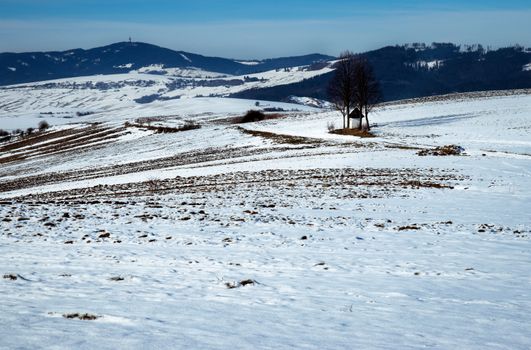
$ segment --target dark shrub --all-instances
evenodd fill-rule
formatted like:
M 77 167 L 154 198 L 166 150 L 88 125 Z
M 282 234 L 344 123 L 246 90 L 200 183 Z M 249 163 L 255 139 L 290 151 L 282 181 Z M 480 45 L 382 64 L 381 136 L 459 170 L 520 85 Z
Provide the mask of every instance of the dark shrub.
M 26 133 L 26 135 L 30 135 L 33 134 L 33 133 L 35 129 L 31 127 L 29 128 L 27 128 Z
M 256 110 L 249 110 L 241 120 L 242 123 L 254 122 L 263 120 L 265 119 L 265 115 L 263 112 Z
M 11 138 L 11 136 L 9 132 L 2 129 L 0 129 L 0 143 L 2 142 L 9 141 Z
M 200 125 L 195 122 L 191 120 L 186 120 L 184 125 L 179 128 L 180 131 L 185 131 L 190 130 L 197 129 L 201 128 L 201 125 Z
M 185 121 L 184 125 L 177 127 L 158 126 L 146 124 L 138 123 L 142 118 L 138 118 L 136 123 L 126 122 L 124 127 L 133 127 L 142 128 L 155 131 L 157 133 L 173 133 L 191 130 L 200 129 L 201 125 L 193 121 L 189 120 Z
M 262 109 L 264 110 L 262 111 L 267 112 L 283 112 L 284 110 L 283 108 L 277 107 L 267 107 Z
M 77 113 L 76 111 L 76 116 L 80 117 L 85 116 L 91 115 L 95 113 L 91 111 L 78 111 Z
M 39 131 L 43 131 L 49 128 L 49 125 L 47 121 L 44 120 L 39 122 L 38 127 Z

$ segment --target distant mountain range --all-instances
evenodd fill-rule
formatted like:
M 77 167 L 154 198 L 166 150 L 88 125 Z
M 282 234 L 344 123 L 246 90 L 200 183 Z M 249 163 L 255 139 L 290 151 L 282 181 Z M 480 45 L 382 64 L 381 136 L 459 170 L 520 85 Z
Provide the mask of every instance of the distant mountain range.
M 390 46 L 361 54 L 369 60 L 380 83 L 385 101 L 461 92 L 531 88 L 531 50 L 518 46 L 489 50 L 484 49 L 481 45 L 463 47 L 449 43 L 435 43 L 430 45 L 420 44 L 396 46 Z M 270 100 L 279 100 L 287 95 L 304 96 L 327 99 L 327 86 L 332 76 L 333 72 L 292 84 L 257 90 L 249 90 L 233 95 L 233 97 Z
M 152 65 L 160 65 L 173 68 L 197 68 L 207 71 L 235 75 L 241 75 L 281 68 L 311 64 L 318 61 L 326 61 L 334 57 L 318 54 L 245 62 L 247 61 L 205 56 L 181 51 L 175 51 L 146 43 L 134 42 L 122 42 L 87 50 L 79 49 L 57 52 L 4 53 L 0 53 L 0 85 L 6 85 L 54 79 L 102 74 L 118 74 Z
M 449 43 L 435 43 L 430 45 L 420 44 L 390 46 L 360 54 L 370 61 L 380 82 L 385 100 L 392 100 L 456 92 L 504 89 L 531 88 L 531 50 L 516 46 L 489 51 L 479 45 L 463 47 Z M 212 72 L 234 75 L 241 75 L 299 66 L 315 66 L 336 59 L 330 56 L 318 54 L 250 61 L 211 57 L 180 51 L 175 51 L 146 43 L 132 42 L 121 42 L 106 46 L 87 50 L 79 49 L 57 52 L 0 53 L 0 85 L 5 85 L 90 75 L 127 73 L 147 66 L 161 66 L 167 68 L 194 68 Z M 232 97 L 282 101 L 293 95 L 327 99 L 326 88 L 333 72 L 295 83 L 242 91 Z

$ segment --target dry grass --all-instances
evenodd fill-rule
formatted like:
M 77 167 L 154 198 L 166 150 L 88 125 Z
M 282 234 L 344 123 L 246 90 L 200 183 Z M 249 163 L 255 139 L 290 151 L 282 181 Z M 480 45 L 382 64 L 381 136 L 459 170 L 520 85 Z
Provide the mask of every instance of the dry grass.
M 262 116 L 253 118 L 253 116 L 249 117 L 246 115 L 242 117 L 231 118 L 229 123 L 236 124 L 240 124 L 253 122 L 257 122 L 265 120 L 270 120 L 281 119 L 285 117 L 285 115 L 277 113 L 271 113 L 267 114 L 265 113 L 261 113 L 261 115 Z
M 464 151 L 464 150 L 461 146 L 455 145 L 447 145 L 443 146 L 437 147 L 433 149 L 425 149 L 418 152 L 417 151 L 417 155 L 422 156 L 443 156 L 458 155 L 462 155 Z
M 44 156 L 50 154 L 56 154 L 70 151 L 74 146 L 78 152 L 83 148 L 91 147 L 94 142 L 98 142 L 105 141 L 110 142 L 118 136 L 116 135 L 126 130 L 123 128 L 106 128 L 100 127 L 95 123 L 87 127 L 78 129 L 70 129 L 52 132 L 43 132 L 6 145 L 0 148 L 0 153 L 6 151 L 19 153 L 0 159 L 0 164 L 4 164 L 19 161 L 31 156 Z
M 388 168 L 384 169 L 363 168 L 365 169 L 320 169 L 296 170 L 266 170 L 255 172 L 240 172 L 203 176 L 158 180 L 157 193 L 170 192 L 175 194 L 190 193 L 225 193 L 236 188 L 245 188 L 251 190 L 273 188 L 280 188 L 284 191 L 294 191 L 293 198 L 300 195 L 305 196 L 320 195 L 325 192 L 348 188 L 352 190 L 344 197 L 353 198 L 376 198 L 384 196 L 392 196 L 407 189 L 414 190 L 423 188 L 433 190 L 451 190 L 455 183 L 468 179 L 449 171 L 438 172 L 431 169 Z M 148 184 L 141 182 L 137 183 L 91 187 L 81 191 L 77 189 L 30 195 L 13 199 L 17 201 L 25 200 L 29 203 L 40 203 L 57 201 L 80 204 L 98 204 L 105 200 L 113 200 L 151 194 Z M 17 182 L 4 184 L 0 182 L 0 192 L 5 191 L 9 188 L 24 188 L 31 185 L 22 179 Z M 265 203 L 255 203 L 255 208 L 275 208 L 275 204 Z M 65 182 L 65 178 L 54 177 L 44 183 L 53 183 L 60 180 Z M 153 219 L 154 215 L 143 215 L 139 218 L 146 221 Z M 43 224 L 46 228 L 55 227 L 56 223 L 47 221 Z M 191 216 L 182 214 L 182 218 L 186 220 L 192 220 Z M 78 178 L 91 178 L 92 173 Z M 306 191 L 299 191 L 302 187 Z
M 197 124 L 192 121 L 186 121 L 185 124 L 179 127 L 156 126 L 134 123 L 127 122 L 123 125 L 126 127 L 133 127 L 145 129 L 153 131 L 157 133 L 175 133 L 180 132 L 197 129 L 201 129 L 201 125 Z
M 392 149 L 411 150 L 425 150 L 422 148 L 417 146 L 413 146 L 398 144 L 385 144 L 384 146 L 387 148 Z
M 249 130 L 241 127 L 236 127 L 240 132 L 257 137 L 261 137 L 272 141 L 276 143 L 283 144 L 302 145 L 300 144 L 309 145 L 317 145 L 322 143 L 322 141 L 318 139 L 312 138 L 289 135 L 279 134 L 269 132 L 253 130 Z
M 71 313 L 69 314 L 63 314 L 62 316 L 65 318 L 70 319 L 89 320 L 95 320 L 101 317 L 99 316 L 86 313 L 84 314 L 75 313 Z
M 39 143 L 51 140 L 57 138 L 62 138 L 64 137 L 82 133 L 86 130 L 83 129 L 67 129 L 63 130 L 49 132 L 45 132 L 24 137 L 16 140 L 0 147 L 0 152 L 6 152 L 15 150 L 19 148 L 30 146 Z
M 0 164 L 10 163 L 22 160 L 32 156 L 42 156 L 47 154 L 64 152 L 69 150 L 70 148 L 84 146 L 91 144 L 92 142 L 112 139 L 116 137 L 114 134 L 122 131 L 125 129 L 111 129 L 99 127 L 97 124 L 91 124 L 90 126 L 78 129 L 71 129 L 49 132 L 44 132 L 32 135 L 0 147 L 0 153 L 5 152 L 16 152 L 16 154 L 0 159 Z
M 249 285 L 253 285 L 257 282 L 251 279 L 245 279 L 247 280 L 243 280 L 237 283 L 235 282 L 226 282 L 225 285 L 228 289 L 232 289 L 242 287 Z
M 117 276 L 109 278 L 109 280 L 114 281 L 123 281 L 124 279 L 124 277 L 120 276 Z
M 454 187 L 450 185 L 437 183 L 432 182 L 428 181 L 408 180 L 410 181 L 405 181 L 401 183 L 402 185 L 403 186 L 415 188 L 429 188 L 448 189 L 453 189 Z
M 401 226 L 397 228 L 398 231 L 413 230 L 420 230 L 420 226 L 419 228 L 416 224 L 411 225 Z
M 354 136 L 364 138 L 370 138 L 377 137 L 369 131 L 356 129 L 350 129 L 346 128 L 344 129 L 338 129 L 330 131 L 330 133 L 335 134 L 341 135 Z

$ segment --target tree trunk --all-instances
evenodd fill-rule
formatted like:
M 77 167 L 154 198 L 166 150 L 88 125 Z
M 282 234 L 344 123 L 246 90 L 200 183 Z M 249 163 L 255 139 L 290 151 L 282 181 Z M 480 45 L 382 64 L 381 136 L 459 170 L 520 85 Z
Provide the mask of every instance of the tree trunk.
M 366 126 L 368 132 L 370 129 L 369 121 L 368 116 L 368 109 L 366 105 L 365 110 L 365 112 Z
M 341 112 L 341 117 L 343 120 L 343 130 L 345 127 L 345 112 L 344 114 L 342 110 Z
M 359 121 L 358 128 L 360 130 L 362 130 L 362 126 L 363 116 L 362 112 L 363 108 L 362 106 L 360 109 Z
M 346 126 L 346 118 L 347 118 L 344 114 L 343 116 L 343 130 Z
M 347 107 L 347 112 L 346 117 L 347 119 L 346 128 L 350 128 L 350 109 L 348 105 Z

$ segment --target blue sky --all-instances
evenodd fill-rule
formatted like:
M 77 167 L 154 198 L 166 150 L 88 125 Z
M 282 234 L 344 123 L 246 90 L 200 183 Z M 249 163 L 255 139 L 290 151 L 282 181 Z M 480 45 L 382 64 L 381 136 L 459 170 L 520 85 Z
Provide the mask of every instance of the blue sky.
M 435 1 L 423 0 L 384 1 L 330 0 L 326 1 L 308 0 L 271 0 L 267 1 L 239 0 L 228 1 L 214 0 L 179 1 L 175 0 L 0 0 L 0 51 L 64 50 L 76 47 L 88 48 L 125 40 L 132 35 L 133 40 L 148 42 L 175 49 L 220 56 L 240 58 L 259 58 L 319 52 L 335 55 L 346 48 L 358 52 L 377 48 L 384 45 L 414 42 L 452 41 L 458 43 L 480 43 L 496 47 L 518 43 L 531 47 L 531 1 L 507 0 L 459 1 L 455 0 Z

